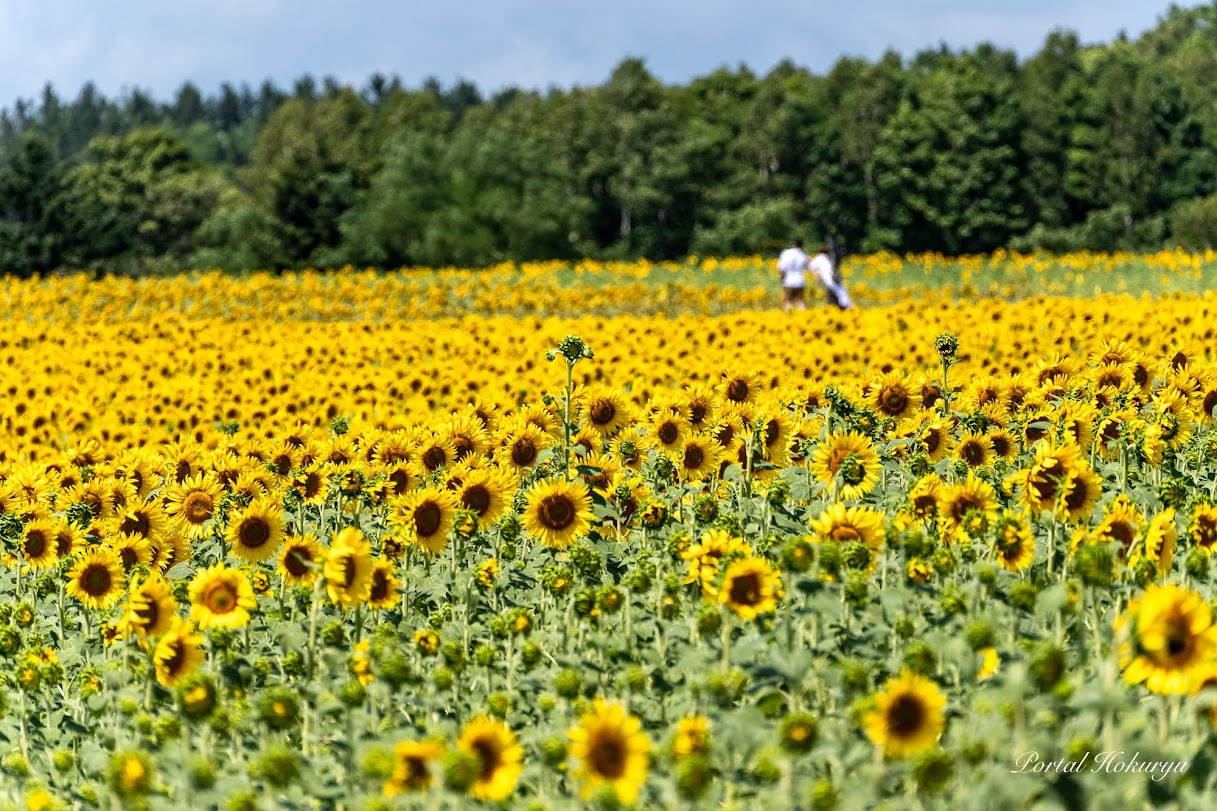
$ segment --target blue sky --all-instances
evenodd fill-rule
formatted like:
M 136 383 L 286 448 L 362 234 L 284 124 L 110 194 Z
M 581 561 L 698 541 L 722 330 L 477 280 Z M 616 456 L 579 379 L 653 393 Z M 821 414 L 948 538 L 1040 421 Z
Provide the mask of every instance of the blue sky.
M 413 87 L 432 74 L 447 84 L 463 76 L 490 92 L 509 85 L 540 87 L 600 84 L 624 56 L 640 56 L 664 82 L 683 82 L 723 65 L 746 64 L 761 74 L 784 57 L 823 73 L 840 55 L 878 56 L 889 46 L 906 55 L 944 41 L 955 48 L 989 40 L 1026 56 L 1038 49 L 1048 32 L 1059 26 L 1077 31 L 1085 42 L 1109 41 L 1122 29 L 1134 37 L 1153 25 L 1169 6 L 1167 0 L 674 0 L 351 0 L 344 3 L 315 0 L 54 0 L 46 6 L 27 0 L 0 0 L 0 107 L 9 107 L 18 96 L 33 98 L 49 80 L 63 98 L 74 98 L 84 82 L 92 79 L 107 96 L 138 85 L 164 101 L 187 79 L 210 95 L 223 81 L 259 83 L 268 77 L 284 88 L 305 72 L 361 86 L 373 71 L 396 74 Z

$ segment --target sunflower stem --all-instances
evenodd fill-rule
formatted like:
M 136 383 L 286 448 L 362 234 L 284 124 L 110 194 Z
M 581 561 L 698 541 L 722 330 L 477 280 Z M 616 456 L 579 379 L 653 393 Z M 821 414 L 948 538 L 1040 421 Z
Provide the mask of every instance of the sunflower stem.
M 314 676 L 316 661 L 316 647 L 320 592 L 324 578 L 319 575 L 314 579 L 314 587 L 312 592 L 310 610 L 310 623 L 307 656 L 308 662 L 307 678 L 311 682 Z

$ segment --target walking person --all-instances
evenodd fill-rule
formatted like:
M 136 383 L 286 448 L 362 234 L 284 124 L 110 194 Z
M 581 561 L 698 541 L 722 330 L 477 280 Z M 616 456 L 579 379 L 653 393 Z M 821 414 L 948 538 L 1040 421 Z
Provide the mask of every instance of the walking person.
M 826 292 L 829 302 L 841 309 L 850 309 L 853 305 L 852 300 L 843 283 L 836 260 L 836 252 L 827 241 L 815 256 L 809 260 L 809 269 L 814 273 Z
M 792 307 L 799 310 L 805 310 L 804 291 L 806 280 L 806 272 L 811 264 L 811 258 L 803 251 L 803 240 L 795 237 L 789 247 L 782 251 L 776 264 L 782 288 L 782 310 L 787 313 Z

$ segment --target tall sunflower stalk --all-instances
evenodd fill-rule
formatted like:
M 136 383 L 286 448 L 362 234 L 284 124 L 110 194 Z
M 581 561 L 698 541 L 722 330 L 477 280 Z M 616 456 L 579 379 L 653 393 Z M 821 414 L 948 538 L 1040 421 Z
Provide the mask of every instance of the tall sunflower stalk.
M 593 353 L 591 348 L 581 337 L 569 335 L 562 340 L 557 348 L 549 350 L 546 354 L 547 359 L 552 361 L 560 355 L 566 360 L 566 372 L 563 396 L 564 415 L 563 420 L 563 475 L 565 480 L 570 481 L 569 459 L 570 451 L 571 411 L 573 387 L 573 368 L 580 359 L 592 359 Z

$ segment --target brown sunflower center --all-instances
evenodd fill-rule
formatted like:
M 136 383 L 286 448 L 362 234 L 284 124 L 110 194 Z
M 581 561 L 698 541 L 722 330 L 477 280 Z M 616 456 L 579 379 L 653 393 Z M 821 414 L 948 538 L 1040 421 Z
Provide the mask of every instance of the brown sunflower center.
M 835 526 L 828 535 L 835 541 L 842 542 L 861 540 L 863 535 L 854 527 L 846 525 Z
M 612 402 L 607 400 L 598 400 L 593 404 L 589 410 L 589 416 L 592 423 L 598 426 L 603 426 L 612 422 L 616 415 L 616 409 Z
M 616 731 L 602 733 L 594 738 L 589 745 L 588 758 L 588 764 L 593 772 L 607 779 L 614 780 L 624 775 L 627 758 L 627 750 L 626 743 Z
M 182 513 L 190 524 L 199 525 L 211 518 L 215 508 L 215 504 L 210 494 L 200 491 L 196 491 L 187 495 L 183 502 Z
M 430 537 L 438 531 L 442 523 L 442 508 L 433 501 L 426 501 L 415 508 L 413 515 L 416 534 L 421 537 Z
M 312 558 L 305 547 L 298 546 L 290 549 L 286 552 L 283 558 L 283 563 L 284 569 L 288 571 L 291 576 L 298 578 L 305 576 L 309 572 L 308 564 L 312 562 Z
M 704 451 L 696 445 L 689 445 L 684 449 L 683 460 L 683 466 L 688 470 L 695 470 L 699 469 L 704 461 L 705 457 Z
M 461 501 L 464 506 L 474 512 L 479 516 L 484 515 L 491 505 L 491 494 L 485 485 L 479 484 L 475 484 L 465 489 L 461 496 Z
M 536 445 L 529 439 L 525 438 L 519 438 L 511 445 L 511 459 L 514 464 L 521 467 L 533 464 L 537 458 L 538 452 Z
M 756 573 L 750 573 L 734 578 L 729 589 L 729 597 L 731 604 L 742 606 L 753 606 L 760 602 L 762 584 L 760 575 Z
M 260 548 L 268 542 L 271 536 L 271 528 L 268 522 L 262 516 L 247 516 L 242 521 L 238 530 L 238 539 L 242 546 L 252 549 Z
M 79 578 L 80 588 L 91 597 L 101 597 L 108 594 L 113 582 L 112 576 L 108 567 L 102 564 L 91 564 L 84 569 Z
M 890 704 L 887 711 L 887 725 L 892 734 L 897 737 L 909 737 L 915 735 L 923 728 L 926 717 L 926 709 L 922 702 L 914 695 L 899 695 Z
M 211 585 L 204 595 L 203 603 L 212 613 L 221 614 L 229 613 L 234 610 L 237 604 L 237 594 L 233 585 L 225 581 L 220 581 Z
M 889 388 L 884 390 L 879 398 L 880 410 L 889 416 L 895 416 L 901 414 L 907 407 L 909 400 L 906 392 L 898 388 Z
M 739 379 L 734 379 L 729 382 L 726 388 L 726 394 L 728 399 L 737 403 L 745 401 L 749 393 L 749 386 L 746 381 Z
M 386 573 L 380 570 L 375 570 L 373 574 L 369 597 L 370 600 L 375 601 L 384 600 L 387 596 L 389 592 L 389 580 Z
M 148 514 L 141 510 L 129 512 L 119 527 L 119 532 L 123 532 L 141 536 L 142 537 L 147 537 L 149 533 L 150 521 Z
M 43 531 L 39 529 L 27 530 L 25 537 L 24 548 L 25 554 L 28 559 L 35 560 L 40 559 L 46 552 L 49 546 L 48 539 Z
M 480 764 L 479 775 L 479 782 L 487 782 L 493 779 L 500 765 L 501 754 L 494 741 L 487 738 L 479 738 L 471 742 L 471 747 L 475 752 Z
M 675 442 L 679 436 L 679 429 L 673 422 L 664 422 L 657 430 L 657 436 L 664 445 L 669 445 Z
M 575 506 L 565 494 L 555 494 L 547 496 L 541 500 L 538 509 L 538 516 L 542 525 L 546 528 L 552 530 L 563 530 L 574 522 L 576 514 Z
M 443 448 L 436 446 L 432 446 L 425 451 L 422 456 L 422 460 L 424 465 L 428 471 L 434 471 L 446 464 L 447 460 L 447 454 Z
M 456 460 L 462 459 L 474 451 L 474 442 L 467 437 L 458 435 L 453 438 L 454 455 Z

